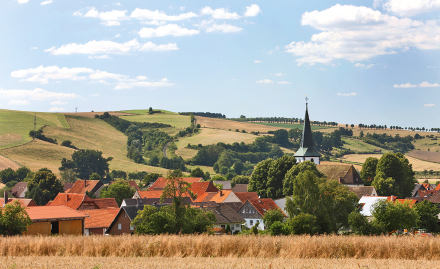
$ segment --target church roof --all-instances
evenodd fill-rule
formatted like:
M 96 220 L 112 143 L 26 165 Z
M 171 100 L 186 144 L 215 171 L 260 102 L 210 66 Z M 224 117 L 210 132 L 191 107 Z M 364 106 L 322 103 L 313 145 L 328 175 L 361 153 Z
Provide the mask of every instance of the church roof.
M 301 147 L 298 150 L 294 155 L 294 156 L 299 157 L 319 157 L 322 155 L 321 154 L 317 152 L 313 145 L 313 139 L 308 112 L 307 103 L 306 105 L 305 119 L 304 122 L 303 131 L 301 143 Z

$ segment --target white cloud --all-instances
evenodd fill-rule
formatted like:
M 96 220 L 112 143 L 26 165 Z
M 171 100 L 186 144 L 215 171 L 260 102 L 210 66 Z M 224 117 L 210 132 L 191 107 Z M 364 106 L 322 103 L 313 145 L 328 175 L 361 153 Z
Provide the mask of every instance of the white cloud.
M 22 80 L 30 82 L 37 82 L 43 84 L 47 84 L 51 80 L 69 79 L 70 80 L 82 80 L 86 78 L 83 76 L 79 76 L 79 74 L 89 74 L 94 72 L 94 70 L 89 68 L 65 68 L 67 67 L 60 68 L 57 66 L 51 66 L 45 67 L 41 66 L 34 68 L 19 70 L 11 72 L 11 77 L 18 78 L 22 78 Z
M 239 19 L 240 17 L 237 13 L 233 13 L 227 12 L 229 11 L 224 8 L 219 8 L 214 10 L 211 8 L 207 6 L 202 9 L 201 12 L 202 15 L 212 15 L 210 16 L 214 19 Z
M 167 25 L 156 27 L 158 28 L 142 28 L 139 32 L 140 38 L 160 37 L 170 35 L 177 37 L 175 36 L 189 36 L 197 34 L 201 31 L 198 30 L 183 28 L 175 24 L 167 24 Z
M 49 112 L 60 112 L 64 111 L 64 108 L 55 107 L 51 107 L 49 110 Z
M 398 85 L 398 84 L 393 85 L 394 88 L 412 88 L 419 87 L 423 88 L 428 87 L 440 87 L 440 85 L 439 83 L 435 83 L 423 82 L 417 85 L 409 83 L 403 84 Z
M 8 104 L 9 105 L 17 105 L 19 106 L 24 105 L 28 105 L 31 103 L 27 100 L 10 100 Z
M 440 9 L 440 0 L 387 0 L 383 5 L 383 7 L 387 12 L 403 17 L 413 16 L 422 13 L 431 12 Z
M 268 79 L 263 79 L 256 82 L 257 83 L 261 83 L 268 84 L 273 83 L 273 81 Z
M 211 26 L 207 27 L 206 32 L 214 32 L 231 33 L 238 32 L 242 30 L 242 28 L 231 25 L 224 23 L 220 25 L 214 23 Z
M 45 50 L 45 52 L 49 52 L 53 55 L 61 55 L 84 54 L 127 54 L 131 52 L 142 51 L 161 51 L 178 50 L 177 43 L 170 43 L 161 45 L 157 45 L 151 42 L 149 42 L 142 44 L 137 41 L 137 39 L 133 39 L 124 43 L 119 43 L 111 41 L 98 41 L 94 40 L 83 44 L 72 43 L 64 45 L 58 48 L 54 47 Z
M 281 48 L 278 46 L 276 46 L 274 50 L 271 50 L 267 53 L 272 54 L 274 52 L 279 50 Z
M 30 1 L 28 0 L 18 0 L 16 1 L 20 4 L 28 3 Z
M 146 9 L 141 9 L 137 8 L 131 13 L 130 17 L 133 18 L 141 20 L 146 20 L 167 21 L 176 21 L 189 19 L 195 17 L 199 16 L 198 15 L 192 12 L 184 13 L 182 13 L 178 15 L 173 15 L 171 16 L 157 10 L 153 11 Z
M 342 96 L 355 96 L 358 94 L 354 92 L 350 93 L 337 93 L 337 95 Z
M 432 104 L 424 104 L 424 107 L 433 107 L 437 105 L 430 103 Z
M 284 74 L 282 73 L 277 73 L 273 75 L 277 76 L 284 76 Z
M 111 59 L 108 55 L 104 54 L 105 55 L 95 55 L 93 56 L 91 55 L 87 58 L 92 59 Z
M 137 76 L 136 79 L 138 80 L 142 80 L 140 81 L 144 80 L 147 80 L 149 78 L 145 76 Z
M 35 88 L 37 89 L 31 90 L 12 89 L 10 90 L 0 89 L 0 99 L 11 99 L 15 100 L 24 98 L 28 99 L 43 100 L 56 100 L 71 99 L 80 98 L 81 96 L 74 93 L 68 93 L 50 92 L 40 88 Z
M 89 96 L 91 96 L 92 97 L 96 97 L 100 95 L 96 93 Z
M 125 82 L 120 83 L 113 89 L 117 90 L 126 89 L 130 89 L 136 87 L 150 88 L 153 87 L 160 87 L 173 86 L 176 84 L 168 82 L 168 78 L 164 78 L 159 81 L 147 81 L 143 80 L 139 81 Z
M 102 20 L 102 25 L 107 26 L 118 26 L 120 25 L 120 21 L 125 20 L 129 20 L 130 18 L 126 15 L 127 11 L 125 10 L 114 10 L 106 12 L 100 12 L 95 9 L 96 8 L 91 8 L 84 16 L 84 17 L 97 18 L 101 20 Z M 83 16 L 81 12 L 78 11 L 73 14 L 75 16 Z
M 254 60 L 254 63 L 262 63 L 262 61 L 258 60 Z
M 48 1 L 44 1 L 39 4 L 41 5 L 45 5 L 53 3 L 53 1 L 51 0 L 46 0 Z
M 83 16 L 82 12 L 81 11 L 77 11 L 73 13 L 73 16 Z
M 417 21 L 406 18 L 400 18 L 384 14 L 379 11 L 363 6 L 342 5 L 338 4 L 330 8 L 322 11 L 305 12 L 302 16 L 301 25 L 312 27 L 322 32 L 312 36 L 310 42 L 300 41 L 291 43 L 285 47 L 286 51 L 300 57 L 297 61 L 299 65 L 306 64 L 313 65 L 317 63 L 329 64 L 335 59 L 345 59 L 353 62 L 367 60 L 380 55 L 393 54 L 414 47 L 421 50 L 435 50 L 440 49 L 440 27 L 436 20 L 424 21 Z
M 286 81 L 281 81 L 276 83 L 279 84 L 285 85 L 292 84 L 290 82 Z
M 117 38 L 121 36 L 121 34 L 117 34 L 113 37 Z
M 354 66 L 356 67 L 368 69 L 374 66 L 374 64 L 371 64 L 367 65 L 359 63 L 356 63 Z
M 253 4 L 250 6 L 246 7 L 246 13 L 245 11 L 244 16 L 248 17 L 252 17 L 256 16 L 260 13 L 262 12 L 260 8 L 257 4 Z
M 185 6 L 181 6 L 179 9 L 181 10 L 179 11 L 184 11 L 185 10 Z
M 50 105 L 65 105 L 69 102 L 65 102 L 58 100 L 50 102 Z
M 38 49 L 38 47 L 30 47 L 30 49 L 34 50 Z

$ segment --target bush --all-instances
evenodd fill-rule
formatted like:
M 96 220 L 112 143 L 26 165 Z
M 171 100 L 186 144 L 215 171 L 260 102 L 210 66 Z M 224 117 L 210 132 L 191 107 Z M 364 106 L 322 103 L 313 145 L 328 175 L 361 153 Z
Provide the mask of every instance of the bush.
M 275 221 L 270 227 L 269 229 L 272 236 L 283 235 L 287 235 L 288 233 L 288 231 L 283 223 L 279 221 Z

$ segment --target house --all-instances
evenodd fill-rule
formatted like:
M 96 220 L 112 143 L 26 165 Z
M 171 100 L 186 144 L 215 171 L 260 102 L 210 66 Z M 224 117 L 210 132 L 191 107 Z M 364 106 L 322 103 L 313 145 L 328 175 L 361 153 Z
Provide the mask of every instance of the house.
M 214 213 L 215 217 L 216 217 L 216 221 L 214 224 L 214 228 L 226 228 L 229 224 L 231 229 L 231 233 L 240 232 L 241 230 L 241 226 L 245 221 L 245 219 L 227 205 L 223 204 L 219 204 L 214 207 L 210 207 L 202 208 L 205 210 Z
M 119 208 L 119 207 L 117 203 L 115 198 L 95 198 L 97 199 L 92 199 L 98 207 L 99 209 L 114 208 Z
M 32 199 L 13 198 L 9 198 L 8 196 L 8 192 L 4 192 L 4 198 L 0 198 L 0 207 L 4 207 L 7 204 L 13 203 L 15 201 L 19 201 L 20 205 L 23 207 L 27 207 L 38 206 L 34 200 Z
M 284 215 L 285 213 L 288 217 L 289 215 L 286 210 L 286 197 L 282 198 L 276 199 L 274 200 L 275 204 L 283 211 Z
M 118 207 L 114 208 L 109 207 L 109 208 L 102 209 L 84 210 L 79 211 L 89 217 L 85 219 L 85 235 L 105 235 L 106 230 L 108 229 L 113 220 L 114 220 L 120 209 Z
M 87 192 L 96 193 L 103 185 L 103 183 L 99 180 L 77 180 L 74 184 L 67 192 L 68 193 L 84 194 Z
M 213 183 L 217 185 L 218 184 L 222 185 L 224 187 L 221 189 L 231 189 L 231 181 L 213 181 Z
M 347 186 L 350 191 L 356 194 L 359 199 L 363 196 L 377 196 L 377 194 L 376 190 L 374 186 Z
M 134 206 L 139 204 L 142 205 L 168 205 L 172 204 L 172 202 L 173 198 L 166 198 L 161 202 L 160 196 L 159 198 L 136 198 L 124 199 L 121 204 L 121 207 L 126 206 Z M 182 197 L 182 200 L 184 204 L 191 204 L 192 202 L 190 198 L 191 197 Z
M 162 177 L 159 177 L 153 184 L 152 186 L 147 189 L 149 190 L 163 190 L 167 184 L 166 178 Z M 186 178 L 180 178 L 180 179 L 190 183 L 198 182 L 203 181 L 203 178 L 189 178 L 184 177 Z
M 242 202 L 225 202 L 221 204 L 226 205 L 228 206 L 237 213 L 240 208 L 241 208 L 244 203 Z M 207 202 L 206 206 L 209 207 L 209 205 Z
M 306 161 L 310 161 L 315 163 L 317 165 L 321 164 L 320 163 L 320 158 L 321 154 L 314 148 L 314 145 L 308 112 L 307 101 L 307 97 L 306 100 L 306 108 L 302 137 L 300 147 L 296 153 L 294 155 L 298 163 Z
M 232 190 L 234 193 L 241 192 L 248 192 L 248 184 L 236 184 L 232 189 Z
M 255 192 L 234 192 L 235 194 L 240 200 L 243 204 L 248 200 L 254 199 L 258 199 L 259 197 L 257 193 Z
M 247 200 L 244 204 L 238 211 L 237 213 L 246 220 L 246 225 L 249 229 L 258 223 L 258 228 L 262 230 L 266 228 L 263 223 L 262 219 L 266 212 L 270 210 L 278 210 L 282 211 L 275 203 L 272 199 L 268 198 L 261 198 L 255 199 Z M 284 214 L 286 218 L 288 216 Z
M 83 235 L 85 227 L 85 219 L 89 216 L 65 206 L 34 206 L 32 207 L 26 207 L 25 209 L 33 223 L 29 226 L 25 235 L 51 235 L 55 234 L 76 235 Z
M 128 182 L 129 186 L 137 190 L 138 191 L 140 191 L 140 189 L 135 181 L 131 180 L 129 181 Z M 109 185 L 113 184 L 117 181 L 111 181 Z
M 432 203 L 439 205 L 440 205 L 440 191 L 436 191 L 432 196 L 427 199 L 429 201 Z M 439 185 L 440 187 L 440 184 Z
M 359 174 L 353 165 L 341 164 L 327 164 L 325 165 L 317 165 L 316 168 L 322 173 L 330 180 L 338 180 L 339 183 L 350 186 L 354 186 L 365 185 Z
M 87 195 L 83 194 L 69 193 L 59 193 L 54 200 L 47 204 L 46 206 L 56 206 L 63 205 L 76 210 L 91 210 L 102 209 L 111 207 L 118 208 L 117 202 L 116 202 L 115 198 L 110 198 L 90 199 Z
M 232 190 L 220 190 L 216 192 L 207 192 L 200 194 L 202 195 L 197 196 L 197 199 L 193 201 L 195 202 L 214 202 L 218 204 L 223 203 L 237 202 L 241 202 L 241 201 L 235 194 Z
M 13 197 L 18 198 L 25 198 L 25 194 L 28 189 L 27 186 L 28 183 L 26 182 L 19 182 L 14 185 L 10 192 Z
M 413 197 L 421 197 L 425 199 L 429 199 L 432 196 L 438 191 L 435 190 L 418 190 L 417 194 Z
M 412 192 L 411 198 L 412 197 L 416 197 L 418 195 L 418 191 L 421 190 L 426 190 L 426 189 L 423 184 L 418 184 L 416 183 Z
M 384 196 L 362 196 L 358 203 L 362 206 L 360 213 L 368 218 L 371 218 L 372 216 L 373 208 L 376 203 L 383 200 L 388 200 L 388 197 Z

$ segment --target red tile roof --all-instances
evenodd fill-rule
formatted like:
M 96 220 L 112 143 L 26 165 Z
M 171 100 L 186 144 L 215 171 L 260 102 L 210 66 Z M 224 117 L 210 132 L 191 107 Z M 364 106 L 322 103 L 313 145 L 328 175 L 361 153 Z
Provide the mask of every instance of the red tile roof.
M 267 211 L 277 209 L 281 211 L 282 213 L 282 211 L 271 198 L 263 198 L 259 199 L 252 199 L 247 201 L 252 204 L 261 216 L 265 216 L 264 215 Z M 286 218 L 287 216 L 283 213 Z
M 194 194 L 201 195 L 204 193 L 209 192 L 218 192 L 219 190 L 218 188 L 213 185 L 212 181 L 208 181 L 210 182 L 196 182 L 192 183 L 190 189 Z
M 96 191 L 95 188 L 97 189 L 103 183 L 99 180 L 87 180 L 85 184 L 84 180 L 77 180 L 71 188 L 66 192 L 71 193 L 85 194 L 87 192 L 85 191 L 91 192 Z M 85 185 L 86 183 L 86 187 Z
M 142 198 L 160 198 L 162 194 L 163 190 L 149 190 L 147 191 L 138 191 L 139 196 Z
M 166 179 L 165 177 L 159 177 L 148 190 L 163 190 L 167 184 Z M 186 178 L 179 178 L 187 182 L 192 183 L 201 181 L 203 178 L 189 178 L 184 177 Z
M 435 189 L 435 190 L 439 190 L 440 188 L 440 184 L 438 184 Z
M 248 200 L 254 199 L 258 199 L 259 197 L 257 193 L 255 192 L 234 192 L 236 196 L 240 199 L 242 203 L 244 203 Z
M 436 193 L 438 191 L 436 190 L 418 190 L 418 195 L 421 197 L 430 197 Z
M 221 190 L 215 194 L 210 200 L 211 201 L 213 201 L 217 203 L 222 203 L 232 192 L 233 194 L 232 190 Z
M 81 206 L 84 201 L 93 203 L 93 199 L 89 198 L 88 196 L 84 194 L 68 193 L 59 193 L 55 198 L 50 204 L 49 206 L 58 206 L 63 205 L 76 210 L 77 209 Z
M 426 190 L 432 190 L 433 189 L 431 185 L 432 184 L 426 183 L 422 183 Z
M 15 198 L 8 198 L 8 200 L 7 204 L 10 204 L 14 202 L 15 201 L 19 201 L 22 207 L 34 206 L 38 206 L 33 199 L 29 199 Z M 4 198 L 0 198 L 0 207 L 3 207 L 4 205 L 5 200 Z
M 85 214 L 89 216 L 89 217 L 85 219 L 85 228 L 89 229 L 90 228 L 108 228 L 112 222 L 114 220 L 120 209 L 116 207 L 116 208 L 97 209 L 91 210 L 86 210 L 78 211 Z
M 31 207 L 27 207 L 26 210 L 31 220 L 35 221 L 36 220 L 44 220 L 57 219 L 80 218 L 85 218 L 88 216 L 78 211 L 77 211 L 65 206 L 35 206 Z
M 95 203 L 99 208 L 99 209 L 114 208 L 118 208 L 118 205 L 115 198 L 101 198 L 97 199 L 93 199 L 93 200 Z

